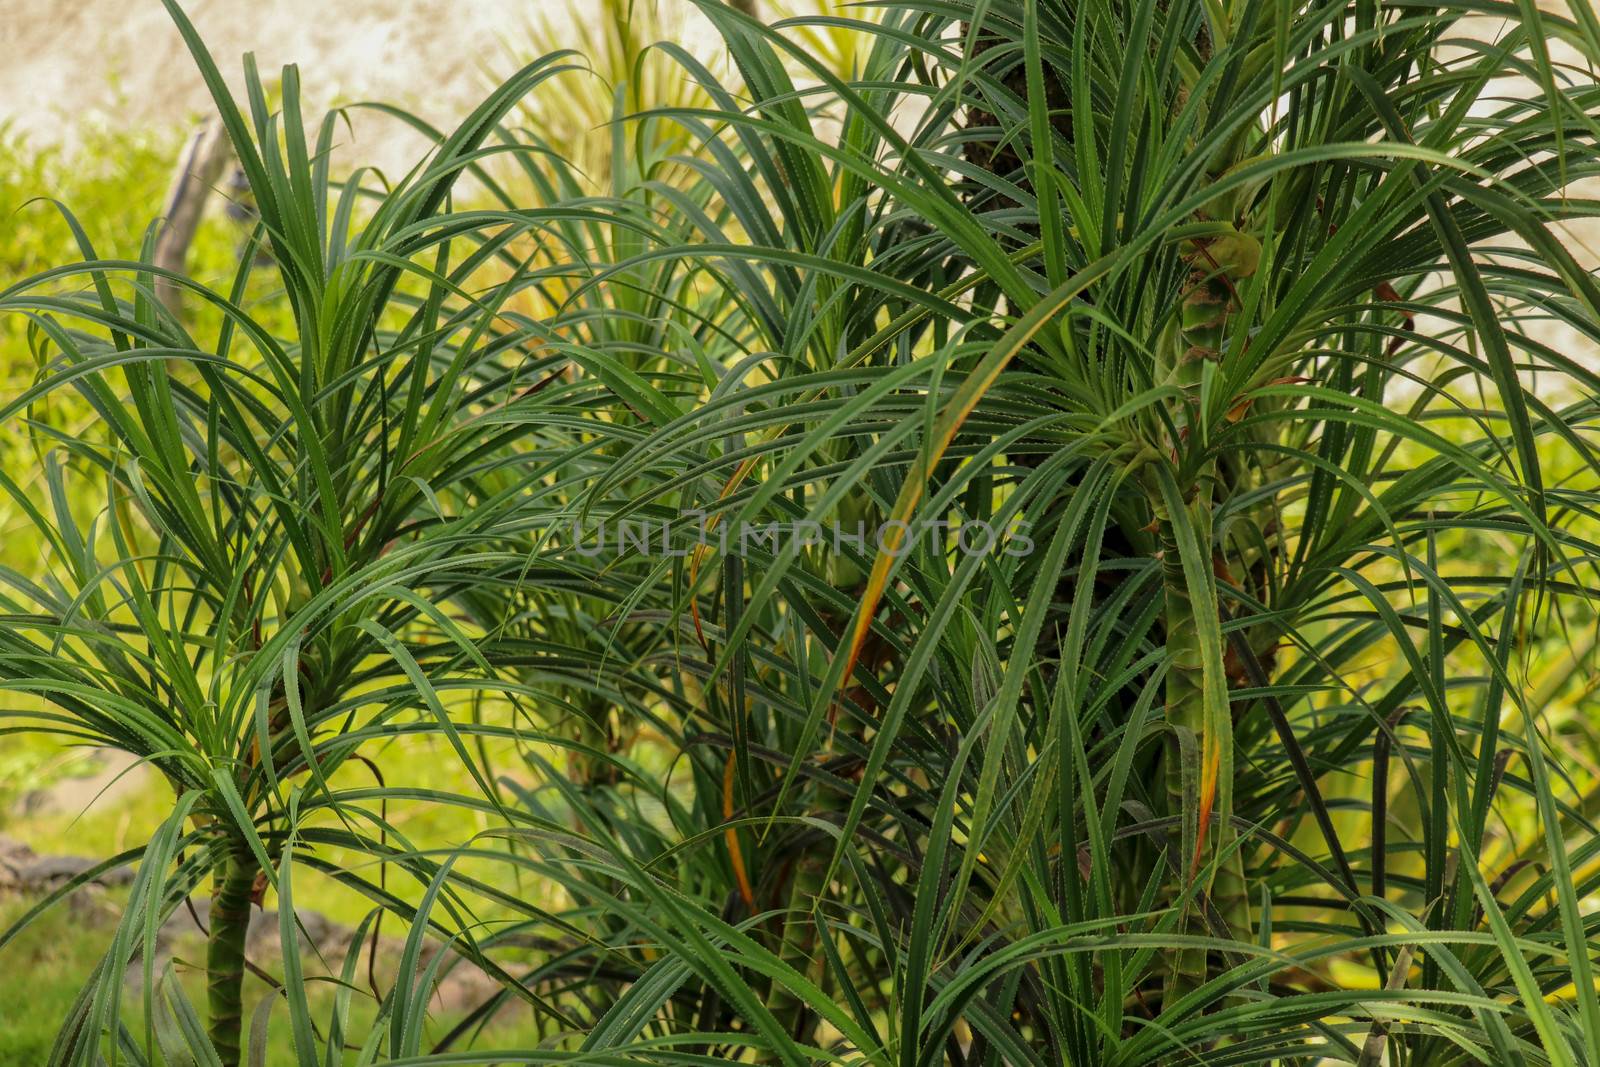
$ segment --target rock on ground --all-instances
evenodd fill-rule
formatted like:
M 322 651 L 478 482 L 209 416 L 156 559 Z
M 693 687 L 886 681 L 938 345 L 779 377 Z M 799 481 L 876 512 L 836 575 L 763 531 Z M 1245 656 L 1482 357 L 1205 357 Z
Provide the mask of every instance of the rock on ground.
M 15 814 L 21 818 L 50 815 L 66 815 L 75 817 L 91 806 L 97 804 L 113 805 L 119 798 L 134 795 L 149 787 L 155 772 L 131 755 L 116 749 L 100 748 L 88 750 L 93 769 L 90 774 L 62 776 L 44 787 L 24 793 L 15 803 Z

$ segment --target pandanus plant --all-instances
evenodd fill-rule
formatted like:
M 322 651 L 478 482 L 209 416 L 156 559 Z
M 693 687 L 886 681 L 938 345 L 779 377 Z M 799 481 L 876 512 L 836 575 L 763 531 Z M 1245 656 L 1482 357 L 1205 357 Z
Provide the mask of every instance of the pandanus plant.
M 733 742 L 734 860 L 761 871 L 741 907 L 752 935 L 814 946 L 810 986 L 749 957 L 786 1018 L 740 1017 L 710 992 L 692 1018 L 765 1034 L 780 1060 L 793 1038 L 832 1033 L 831 1055 L 883 1062 L 1375 1062 L 1598 1061 L 1588 784 L 1555 773 L 1527 680 L 1570 618 L 1592 626 L 1595 373 L 1542 332 L 1547 323 L 1600 338 L 1595 285 L 1556 229 L 1596 213 L 1571 187 L 1595 172 L 1597 87 L 1560 50 L 1595 58 L 1600 35 L 1587 8 L 1560 15 L 1512 6 L 1142 2 L 1119 7 L 1042 2 L 884 6 L 881 21 L 855 25 L 878 45 L 858 78 L 838 78 L 798 45 L 800 23 L 765 26 L 710 2 L 748 95 L 677 113 L 726 168 L 707 174 L 748 239 L 731 241 L 708 211 L 699 248 L 644 251 L 641 262 L 676 255 L 738 295 L 701 334 L 748 374 L 640 444 L 614 477 L 661 466 L 680 475 L 641 497 L 658 500 L 696 478 L 726 522 L 834 517 L 844 500 L 903 524 L 1027 518 L 1037 551 L 1010 559 L 888 543 L 850 590 L 811 580 L 797 545 L 732 566 L 711 550 L 696 572 L 738 616 L 707 677 L 747 696 L 704 710 Z M 775 893 L 798 866 L 790 842 L 821 839 L 827 859 L 801 900 Z M 1467 547 L 1488 536 L 1508 564 L 1486 569 Z M 1474 40 L 1477 13 L 1503 18 L 1498 38 Z M 1514 842 L 1538 825 L 1538 850 Z
M 259 226 L 225 292 L 153 267 L 149 240 L 140 259 L 102 259 L 79 232 L 84 257 L 0 292 L 0 311 L 26 317 L 38 378 L 0 411 L 6 427 L 29 435 L 42 464 L 36 482 L 3 477 L 4 488 L 46 554 L 40 576 L 6 572 L 0 633 L 0 686 L 37 702 L 8 712 L 8 730 L 36 730 L 125 750 L 159 771 L 174 790 L 174 812 L 148 844 L 121 854 L 40 904 L 32 916 L 106 866 L 139 863 L 139 876 L 115 941 L 57 1044 L 56 1062 L 96 1064 L 104 1040 L 124 1045 L 120 991 L 130 958 L 144 958 L 147 1020 L 153 1020 L 155 934 L 162 921 L 211 878 L 206 971 L 210 1055 L 227 1067 L 241 1062 L 241 990 L 251 905 L 276 886 L 293 945 L 288 867 L 303 863 L 368 895 L 378 907 L 411 916 L 405 895 L 335 859 L 363 853 L 431 884 L 444 866 L 417 853 L 386 820 L 386 802 L 400 802 L 362 750 L 414 733 L 435 733 L 477 778 L 490 811 L 500 800 L 470 748 L 475 723 L 453 721 L 473 693 L 509 706 L 474 633 L 449 605 L 481 589 L 512 587 L 534 564 L 532 541 L 501 529 L 547 471 L 538 405 L 585 406 L 584 389 L 557 381 L 563 357 L 541 346 L 562 334 L 560 317 L 508 319 L 504 306 L 548 274 L 575 270 L 537 236 L 547 217 L 536 207 L 478 213 L 455 210 L 452 188 L 494 148 L 484 147 L 516 102 L 570 65 L 559 55 L 529 65 L 499 87 L 402 180 L 378 194 L 361 170 L 342 183 L 330 178 L 342 118 L 330 114 L 311 137 L 302 120 L 298 71 L 285 67 L 275 111 L 251 60 L 245 60 L 246 108 L 239 107 L 180 7 L 167 2 L 211 91 L 259 211 Z M 391 1015 L 401 1056 L 421 1024 L 401 993 Z M 298 1054 L 308 1056 L 304 984 L 288 981 Z M 181 321 L 154 299 L 157 282 L 180 287 L 195 321 Z M 51 414 L 71 396 L 95 418 L 70 433 Z M 503 974 L 467 933 L 460 948 L 492 974 Z M 448 878 L 428 898 L 456 893 Z

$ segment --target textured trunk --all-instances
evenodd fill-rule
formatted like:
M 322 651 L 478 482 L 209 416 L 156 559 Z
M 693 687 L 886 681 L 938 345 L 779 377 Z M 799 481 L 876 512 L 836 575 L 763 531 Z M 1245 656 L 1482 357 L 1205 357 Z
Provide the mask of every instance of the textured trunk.
M 1232 728 L 1226 707 L 1207 715 L 1207 668 L 1219 674 L 1210 683 L 1225 690 L 1225 653 L 1218 629 L 1203 637 L 1198 612 L 1217 617 L 1214 597 L 1204 605 L 1195 605 L 1179 551 L 1179 523 L 1191 532 L 1211 580 L 1214 537 L 1213 509 L 1217 483 L 1215 460 L 1207 460 L 1185 486 L 1183 514 L 1174 514 L 1163 492 L 1150 493 L 1162 545 L 1166 643 L 1169 657 L 1164 710 L 1169 727 L 1165 775 L 1169 814 L 1180 815 L 1179 884 L 1181 889 L 1219 858 L 1227 857 L 1198 885 L 1234 937 L 1248 940 L 1251 926 L 1240 855 L 1232 850 L 1236 839 L 1231 822 Z M 1196 251 L 1178 328 L 1171 335 L 1167 355 L 1173 383 L 1190 395 L 1185 409 L 1198 413 L 1205 365 L 1219 360 L 1227 340 L 1229 317 L 1237 313 L 1234 278 L 1238 252 L 1220 258 L 1204 246 Z M 1176 952 L 1168 976 L 1167 997 L 1179 996 L 1206 979 L 1206 952 L 1195 949 Z M 1203 897 L 1197 894 L 1180 920 L 1180 933 L 1210 933 L 1202 917 Z M 1194 762 L 1183 758 L 1187 739 L 1193 740 Z
M 832 860 L 835 840 L 825 835 L 794 847 L 780 890 L 787 893 L 778 954 L 786 964 L 820 984 L 826 978 L 817 963 L 821 947 L 818 940 L 821 934 L 811 916 L 817 901 L 824 898 L 827 888 L 827 872 Z M 768 1007 L 787 1033 L 804 1045 L 818 1022 L 817 1015 L 803 1000 L 775 980 L 768 987 Z M 851 795 L 823 781 L 817 787 L 808 812 L 814 817 L 841 825 L 850 809 Z M 828 579 L 838 588 L 856 597 L 864 596 L 863 574 L 844 557 L 836 555 L 829 559 Z M 876 528 L 879 517 L 874 509 L 854 498 L 841 503 L 838 520 L 848 528 L 861 521 L 868 529 Z M 874 635 L 869 635 L 861 650 L 860 663 L 870 671 L 880 671 L 890 650 Z M 864 686 L 848 689 L 848 700 L 870 713 L 878 709 L 871 693 Z M 838 633 L 848 632 L 849 618 L 830 613 L 828 617 Z M 850 771 L 839 771 L 850 781 Z
M 1165 684 L 1165 715 L 1169 727 L 1164 758 L 1168 813 L 1181 815 L 1182 825 L 1176 856 L 1179 876 L 1175 894 L 1180 890 L 1200 845 L 1198 809 L 1187 793 L 1198 786 L 1199 761 L 1186 762 L 1183 752 L 1192 739 L 1191 753 L 1198 754 L 1204 736 L 1203 652 L 1200 646 L 1193 606 L 1179 556 L 1173 523 L 1184 519 L 1158 513 L 1163 556 L 1162 562 L 1165 603 L 1165 635 L 1169 664 Z M 1180 995 L 1204 980 L 1206 962 L 1204 949 L 1179 951 L 1170 962 L 1168 998 Z M 1192 907 L 1180 918 L 1179 934 L 1200 933 Z
M 246 850 L 230 856 L 216 873 L 209 919 L 207 974 L 210 1037 L 224 1067 L 238 1067 L 241 1061 L 242 986 L 245 969 L 244 951 L 255 879 L 260 866 Z
M 822 847 L 803 851 L 797 859 L 790 881 L 786 920 L 783 930 L 783 941 L 779 949 L 780 958 L 796 971 L 814 978 L 813 970 L 819 947 L 817 940 L 818 932 L 811 918 L 812 909 L 826 887 L 824 879 L 831 856 Z M 773 983 L 770 1007 L 774 1016 L 790 1036 L 804 1044 L 815 1021 L 814 1014 L 806 1004 L 783 985 Z
M 1162 546 L 1166 646 L 1169 662 L 1165 685 L 1165 715 L 1169 728 L 1164 762 L 1169 814 L 1180 816 L 1177 893 L 1193 878 L 1204 876 L 1206 866 L 1222 856 L 1224 862 L 1198 886 L 1236 939 L 1249 939 L 1251 926 L 1241 855 L 1234 848 L 1236 836 L 1231 820 L 1231 751 L 1233 743 L 1231 723 L 1226 713 L 1208 723 L 1205 705 L 1205 662 L 1221 663 L 1224 650 L 1204 648 L 1196 610 L 1179 556 L 1174 522 L 1188 522 L 1202 546 L 1209 545 L 1212 529 L 1210 486 L 1198 490 L 1185 515 L 1170 515 L 1156 508 Z M 1167 997 L 1181 996 L 1205 980 L 1207 973 L 1206 951 L 1194 949 L 1176 952 L 1170 962 Z M 1203 900 L 1198 895 L 1186 908 L 1177 932 L 1201 937 L 1212 933 L 1202 915 Z M 1184 760 L 1189 738 L 1192 761 Z

